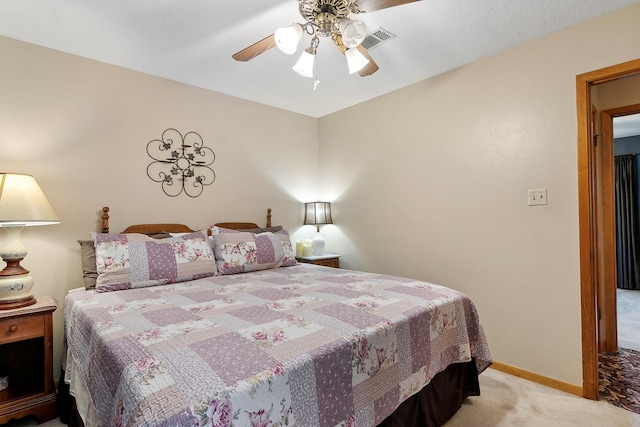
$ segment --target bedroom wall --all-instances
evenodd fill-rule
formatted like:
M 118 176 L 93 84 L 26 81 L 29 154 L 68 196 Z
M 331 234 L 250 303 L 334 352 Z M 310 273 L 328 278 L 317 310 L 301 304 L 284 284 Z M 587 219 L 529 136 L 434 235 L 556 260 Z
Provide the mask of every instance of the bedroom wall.
M 118 232 L 129 224 L 145 222 L 181 222 L 196 228 L 205 228 L 214 222 L 240 220 L 265 224 L 267 208 L 272 208 L 274 224 L 282 224 L 301 237 L 313 236 L 315 229 L 310 226 L 302 228 L 302 201 L 316 200 L 318 180 L 318 145 L 317 120 L 265 106 L 5 38 L 0 38 L 0 171 L 22 172 L 34 175 L 60 219 L 60 225 L 26 228 L 22 236 L 29 253 L 23 263 L 35 279 L 33 295 L 53 295 L 61 305 L 54 318 L 54 347 L 56 380 L 59 372 L 63 335 L 62 303 L 68 290 L 82 285 L 78 239 L 84 239 L 99 228 L 99 211 L 103 205 L 111 208 L 111 230 Z M 157 138 L 169 127 L 198 132 L 217 157 L 213 167 L 218 179 L 199 197 L 192 199 L 184 195 L 173 198 L 166 196 L 145 174 L 150 160 L 145 150 L 147 142 Z M 0 243 L 4 241 L 4 232 L 0 232 Z
M 467 293 L 478 307 L 495 360 L 571 384 L 582 386 L 577 167 L 576 75 L 640 57 L 639 36 L 640 4 L 599 18 L 471 64 L 329 116 L 319 119 L 322 192 L 325 199 L 334 201 L 336 228 L 326 230 L 327 250 L 343 253 L 341 264 L 348 268 L 376 271 L 418 278 L 449 286 Z M 548 206 L 527 207 L 527 189 L 548 188 Z

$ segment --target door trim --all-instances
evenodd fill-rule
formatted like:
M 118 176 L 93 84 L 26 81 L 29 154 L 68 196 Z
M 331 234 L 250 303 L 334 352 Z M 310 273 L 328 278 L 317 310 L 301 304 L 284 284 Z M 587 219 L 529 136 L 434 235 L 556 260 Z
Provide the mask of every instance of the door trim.
M 640 73 L 640 59 L 589 72 L 576 76 L 576 93 L 578 128 L 578 187 L 580 278 L 581 307 L 582 323 L 581 327 L 582 339 L 583 396 L 590 399 L 598 400 L 598 380 L 597 287 L 597 278 L 594 272 L 600 261 L 597 225 L 595 219 L 595 189 L 593 184 L 596 170 L 593 142 L 593 133 L 590 126 L 591 114 L 591 89 L 593 85 L 618 79 L 625 76 Z

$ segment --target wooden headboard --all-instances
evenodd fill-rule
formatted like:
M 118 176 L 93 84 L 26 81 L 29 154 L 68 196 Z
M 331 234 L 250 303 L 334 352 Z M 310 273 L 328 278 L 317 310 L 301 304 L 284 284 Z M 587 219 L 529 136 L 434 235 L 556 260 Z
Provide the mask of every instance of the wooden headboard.
M 127 227 L 122 233 L 137 233 L 151 235 L 165 232 L 172 233 L 193 232 L 194 230 L 183 224 L 166 223 L 164 224 L 136 224 Z M 214 225 L 225 228 L 241 230 L 261 228 L 262 227 L 254 223 L 246 222 L 222 222 L 214 224 Z M 101 233 L 109 233 L 109 207 L 103 207 L 102 210 Z M 270 207 L 267 211 L 267 216 L 266 227 L 271 227 L 271 214 L 272 210 Z

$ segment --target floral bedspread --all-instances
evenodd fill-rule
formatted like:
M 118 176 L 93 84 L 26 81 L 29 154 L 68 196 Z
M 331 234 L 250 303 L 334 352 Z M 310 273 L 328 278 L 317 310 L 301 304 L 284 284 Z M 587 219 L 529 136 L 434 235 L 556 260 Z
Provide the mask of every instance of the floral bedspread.
M 492 362 L 475 306 L 465 295 L 446 287 L 405 278 L 301 264 L 294 266 L 234 275 L 210 277 L 188 282 L 103 293 L 81 290 L 68 293 L 65 302 L 65 327 L 69 362 L 73 363 L 86 388 L 97 419 L 103 426 L 376 426 L 404 400 L 419 390 L 451 363 L 475 360 L 480 373 Z

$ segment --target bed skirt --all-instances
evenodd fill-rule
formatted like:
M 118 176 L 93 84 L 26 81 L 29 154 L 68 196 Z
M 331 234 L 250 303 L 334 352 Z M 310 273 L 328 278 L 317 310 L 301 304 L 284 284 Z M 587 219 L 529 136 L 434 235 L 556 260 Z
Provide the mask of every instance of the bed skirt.
M 405 401 L 388 417 L 377 427 L 439 427 L 445 424 L 458 410 L 467 397 L 480 395 L 478 376 L 475 360 L 465 363 L 457 363 L 450 365 L 443 371 L 439 373 L 419 392 Z M 64 381 L 64 371 L 62 371 L 58 393 L 58 410 L 61 422 L 73 427 L 85 427 L 76 409 L 75 400 L 69 393 L 69 387 Z
M 474 360 L 466 363 L 457 363 L 449 365 L 445 370 L 439 373 L 419 392 L 403 402 L 394 412 L 377 427 L 439 427 L 445 424 L 460 408 L 464 400 L 470 396 L 480 396 L 480 390 L 476 364 Z

